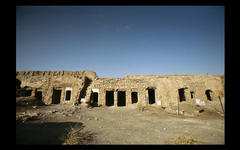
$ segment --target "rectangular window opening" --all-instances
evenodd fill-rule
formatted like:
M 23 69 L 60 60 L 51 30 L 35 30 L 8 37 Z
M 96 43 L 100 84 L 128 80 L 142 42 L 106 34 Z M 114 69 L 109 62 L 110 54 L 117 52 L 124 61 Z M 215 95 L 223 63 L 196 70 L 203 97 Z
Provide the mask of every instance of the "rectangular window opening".
M 71 90 L 67 90 L 66 93 L 65 101 L 66 99 L 66 101 L 70 101 L 71 97 Z
M 191 96 L 191 99 L 195 98 L 194 97 L 194 92 L 192 91 L 190 92 Z

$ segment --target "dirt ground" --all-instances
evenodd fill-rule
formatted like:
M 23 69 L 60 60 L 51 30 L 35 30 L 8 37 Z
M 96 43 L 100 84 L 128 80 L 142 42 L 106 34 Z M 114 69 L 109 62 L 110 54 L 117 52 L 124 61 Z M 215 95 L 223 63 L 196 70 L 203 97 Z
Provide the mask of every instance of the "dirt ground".
M 215 112 L 208 111 L 206 110 L 199 115 L 194 117 L 186 116 L 179 116 L 165 112 L 163 109 L 154 107 L 149 107 L 143 110 L 139 110 L 136 106 L 128 107 L 97 107 L 89 108 L 85 106 L 77 105 L 79 106 L 64 105 L 54 104 L 56 105 L 42 106 L 16 106 L 16 144 L 62 144 L 63 142 L 60 137 L 66 135 L 69 128 L 74 127 L 82 128 L 81 132 L 88 133 L 92 138 L 85 144 L 170 144 L 169 141 L 183 135 L 189 134 L 200 141 L 201 141 L 201 144 L 224 144 L 224 117 Z

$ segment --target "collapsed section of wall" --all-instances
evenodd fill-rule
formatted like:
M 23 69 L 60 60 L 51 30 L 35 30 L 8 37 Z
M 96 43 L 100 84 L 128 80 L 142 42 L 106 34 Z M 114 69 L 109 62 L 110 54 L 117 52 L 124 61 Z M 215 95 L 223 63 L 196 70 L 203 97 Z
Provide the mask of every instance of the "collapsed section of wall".
M 68 71 L 19 71 L 17 72 L 16 73 L 16 79 L 20 81 L 21 83 L 21 88 L 28 88 L 29 91 L 31 91 L 31 96 L 36 96 L 41 94 L 41 96 L 39 96 L 45 104 L 61 104 L 68 103 L 72 104 L 77 102 L 80 98 L 80 93 L 83 92 L 85 84 L 88 79 L 89 81 L 94 80 L 98 78 L 95 72 L 89 71 L 80 71 L 76 72 Z

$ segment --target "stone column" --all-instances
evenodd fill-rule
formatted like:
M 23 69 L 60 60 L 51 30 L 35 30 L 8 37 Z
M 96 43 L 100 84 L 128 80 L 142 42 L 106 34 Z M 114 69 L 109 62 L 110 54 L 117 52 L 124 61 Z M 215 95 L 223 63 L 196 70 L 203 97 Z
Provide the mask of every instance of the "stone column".
M 145 97 L 144 95 L 145 98 L 143 104 L 143 105 L 148 106 L 149 102 L 148 90 L 145 90 L 144 94 L 145 92 Z
M 63 104 L 65 101 L 65 91 L 66 89 L 65 88 L 61 88 L 61 95 L 60 100 L 60 104 Z
M 36 88 L 32 88 L 31 96 L 35 96 L 36 94 Z
M 126 106 L 130 104 L 131 104 L 131 90 L 127 89 L 126 92 Z
M 100 89 L 99 94 L 99 104 L 102 104 L 102 106 L 106 106 L 106 91 L 104 89 Z
M 114 106 L 117 106 L 117 99 L 118 91 L 114 90 Z
M 138 92 L 138 102 L 136 103 L 141 104 L 143 104 L 144 98 L 145 100 L 145 94 L 144 96 L 145 93 L 141 90 L 136 91 Z
M 44 102 L 44 103 L 48 105 L 48 104 L 52 104 L 52 100 L 53 90 L 53 86 L 50 85 L 47 89 L 47 87 L 43 88 L 42 94 L 42 98 Z
M 184 89 L 184 93 L 186 100 L 186 101 L 190 101 L 191 100 L 191 96 L 190 91 L 189 89 Z

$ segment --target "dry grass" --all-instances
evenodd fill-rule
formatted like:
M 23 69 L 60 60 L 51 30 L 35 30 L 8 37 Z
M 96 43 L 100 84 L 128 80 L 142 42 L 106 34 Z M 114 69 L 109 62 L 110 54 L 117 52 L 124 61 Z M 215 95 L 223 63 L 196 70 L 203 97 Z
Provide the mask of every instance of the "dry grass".
M 82 126 L 80 127 L 72 127 L 72 126 L 68 129 L 67 130 L 67 134 L 62 137 L 60 137 L 60 140 L 64 142 L 61 143 L 64 145 L 85 145 L 93 143 L 93 139 L 94 135 L 91 131 L 84 131 L 84 132 L 82 131 L 83 127 Z
M 29 106 L 44 106 L 45 104 L 40 100 L 33 96 L 28 96 L 30 97 L 16 97 L 16 106 L 22 106 L 20 107 Z
M 32 113 L 28 114 L 20 115 L 16 116 L 16 124 L 19 124 L 24 123 L 29 120 L 38 120 L 39 118 L 38 119 L 39 115 L 40 114 L 35 113 Z
M 166 142 L 169 144 L 174 144 L 179 145 L 177 144 L 182 145 L 187 145 L 202 144 L 207 144 L 203 142 L 196 138 L 195 138 L 190 134 L 186 134 L 188 135 L 179 136 L 175 139 L 172 139 Z

